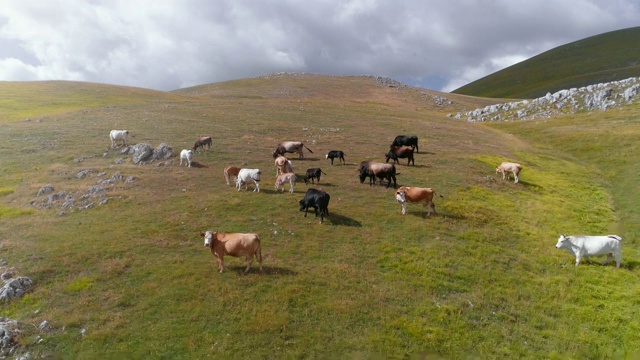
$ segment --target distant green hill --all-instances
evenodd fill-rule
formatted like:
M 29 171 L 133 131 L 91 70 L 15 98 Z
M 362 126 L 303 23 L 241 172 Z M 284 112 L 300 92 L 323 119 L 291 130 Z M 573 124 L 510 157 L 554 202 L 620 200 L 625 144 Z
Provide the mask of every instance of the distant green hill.
M 452 93 L 474 96 L 496 98 L 536 98 L 544 95 L 548 92 L 554 92 L 559 90 L 618 80 L 640 75 L 640 27 L 635 27 L 602 34 L 567 44 L 548 51 L 480 79 L 457 89 Z

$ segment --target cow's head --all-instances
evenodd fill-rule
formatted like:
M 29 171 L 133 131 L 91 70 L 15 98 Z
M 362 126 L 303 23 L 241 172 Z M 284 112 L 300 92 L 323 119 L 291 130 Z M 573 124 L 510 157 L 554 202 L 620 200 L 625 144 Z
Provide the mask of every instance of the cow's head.
M 399 203 L 403 203 L 406 202 L 405 191 L 403 190 L 397 190 L 396 193 L 396 199 Z
M 304 211 L 305 209 L 306 208 L 304 199 L 302 200 L 300 200 L 299 203 L 300 207 L 300 211 Z
M 368 174 L 368 169 L 365 167 L 363 167 L 360 171 L 359 177 L 360 179 L 360 183 L 364 183 L 365 180 Z
M 572 245 L 571 244 L 569 239 L 570 238 L 563 234 L 561 234 L 556 245 L 556 248 L 560 249 L 561 248 L 568 248 Z
M 211 231 L 207 231 L 204 233 L 200 233 L 200 236 L 204 237 L 204 246 L 210 247 L 209 246 L 211 245 L 213 237 L 214 232 L 213 234 Z

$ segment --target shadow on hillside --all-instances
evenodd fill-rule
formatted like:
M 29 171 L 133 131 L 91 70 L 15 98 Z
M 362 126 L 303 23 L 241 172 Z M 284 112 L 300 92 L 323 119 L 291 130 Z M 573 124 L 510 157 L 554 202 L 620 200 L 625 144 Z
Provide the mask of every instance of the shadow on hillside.
M 337 186 L 330 183 L 324 182 L 320 184 L 321 183 L 313 183 L 309 182 L 308 184 L 304 184 L 304 182 L 303 180 L 301 185 L 309 187 L 324 187 L 322 186 L 332 187 Z M 306 193 L 306 190 L 305 191 Z
M 263 270 L 261 273 L 255 260 L 249 271 L 246 275 L 251 275 L 255 274 L 257 275 L 280 276 L 295 276 L 299 274 L 297 272 L 286 268 L 271 266 L 265 266 L 263 261 Z M 225 271 L 235 272 L 239 275 L 245 275 L 244 272 L 246 266 L 229 266 L 225 265 Z
M 430 152 L 423 152 L 425 151 L 418 153 L 417 152 L 413 154 L 416 155 L 424 155 L 422 154 L 429 155 L 436 155 L 436 153 Z
M 326 218 L 330 220 L 330 221 L 332 225 L 343 226 L 357 227 L 361 227 L 363 225 L 358 221 L 353 219 L 333 212 L 330 212 L 329 216 Z

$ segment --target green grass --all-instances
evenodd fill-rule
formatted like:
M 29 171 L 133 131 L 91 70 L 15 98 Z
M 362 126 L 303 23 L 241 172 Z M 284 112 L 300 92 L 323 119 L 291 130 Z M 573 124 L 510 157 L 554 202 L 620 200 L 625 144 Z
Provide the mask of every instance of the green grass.
M 559 90 L 585 86 L 640 76 L 640 60 L 637 55 L 640 50 L 640 27 L 634 27 L 610 32 L 591 37 L 560 46 L 482 78 L 455 90 L 454 93 L 476 96 L 495 98 L 529 99 L 543 96 L 549 92 L 553 93 Z
M 9 122 L 0 134 L 1 184 L 12 184 L 0 205 L 30 210 L 32 215 L 2 218 L 0 256 L 35 284 L 28 296 L 1 307 L 0 314 L 27 323 L 20 340 L 33 354 L 77 358 L 197 358 L 206 356 L 228 358 L 398 358 L 430 355 L 451 358 L 595 358 L 634 357 L 640 345 L 636 283 L 638 278 L 637 245 L 637 202 L 622 195 L 636 193 L 633 142 L 637 125 L 635 108 L 600 116 L 581 114 L 541 122 L 470 124 L 445 117 L 447 109 L 433 108 L 416 92 L 379 86 L 371 78 L 300 75 L 226 82 L 177 91 L 172 102 L 137 101 L 137 90 L 113 89 L 115 95 L 131 98 L 131 103 L 47 115 L 47 122 Z M 398 184 L 434 187 L 438 216 L 427 217 L 424 206 L 410 204 L 404 217 L 391 189 L 358 183 L 355 165 L 363 160 L 381 160 L 395 134 L 418 134 L 421 148 L 415 167 L 399 166 Z M 317 166 L 327 173 L 318 187 L 331 194 L 330 215 L 321 226 L 311 212 L 305 219 L 296 204 L 309 186 L 297 182 L 294 194 L 273 192 L 275 173 L 271 153 L 278 142 L 299 139 L 314 151 L 292 161 L 296 174 Z M 177 151 L 191 146 L 196 135 L 213 135 L 214 150 L 195 153 L 196 168 L 169 166 L 114 164 L 120 153 L 108 150 L 108 132 L 117 123 L 131 132 L 132 142 L 167 143 Z M 603 233 L 624 228 L 623 267 L 601 266 L 598 259 L 575 268 L 573 256 L 554 247 L 559 232 Z M 40 187 L 51 183 L 57 191 L 82 192 L 95 184 L 101 171 L 135 177 L 133 184 L 120 183 L 107 189 L 108 203 L 85 211 L 36 210 L 28 207 Z M 262 240 L 264 273 L 254 268 L 243 276 L 244 261 L 226 257 L 226 272 L 218 275 L 214 260 L 198 233 L 207 229 L 258 233 Z M 225 186 L 222 169 L 227 165 L 261 168 L 263 172 L 260 194 Z M 507 159 L 524 165 L 519 185 L 500 179 L 494 167 Z M 329 165 L 323 154 L 332 149 L 345 150 L 347 165 Z M 597 141 L 578 143 L 572 130 L 579 125 L 580 131 L 597 133 Z M 46 318 L 54 329 L 42 335 L 35 327 Z M 597 153 L 612 143 L 625 144 L 608 154 Z M 88 168 L 94 172 L 78 180 L 74 174 Z M 471 108 L 487 100 L 464 98 Z

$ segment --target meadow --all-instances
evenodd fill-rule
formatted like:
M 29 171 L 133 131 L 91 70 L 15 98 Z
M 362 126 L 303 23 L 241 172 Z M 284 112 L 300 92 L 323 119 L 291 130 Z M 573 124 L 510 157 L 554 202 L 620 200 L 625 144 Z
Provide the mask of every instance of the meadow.
M 428 356 L 450 358 L 632 358 L 640 353 L 640 324 L 638 251 L 637 140 L 640 131 L 637 104 L 604 113 L 585 113 L 535 121 L 485 124 L 448 119 L 448 113 L 482 107 L 496 100 L 381 85 L 373 78 L 283 74 L 205 85 L 168 93 L 88 83 L 0 83 L 0 192 L 0 257 L 35 284 L 25 297 L 0 305 L 1 316 L 19 320 L 24 326 L 18 342 L 33 354 L 69 358 L 398 358 Z M 423 206 L 410 205 L 404 217 L 391 189 L 359 183 L 356 166 L 362 160 L 383 161 L 390 142 L 398 134 L 417 135 L 421 143 L 415 166 L 398 165 L 398 184 L 435 188 L 437 216 L 427 217 Z M 169 166 L 136 165 L 118 151 L 108 149 L 110 129 L 129 129 L 132 143 L 169 144 L 177 154 L 201 135 L 213 135 L 214 149 L 195 152 L 193 168 L 179 167 L 177 157 Z M 244 260 L 225 258 L 226 272 L 218 275 L 215 261 L 198 233 L 205 230 L 258 233 L 262 239 L 263 273 L 255 266 L 244 276 Z M 101 172 L 133 177 L 135 181 L 107 187 L 108 203 L 85 210 L 37 209 L 29 205 L 42 185 L 51 184 L 57 191 L 82 192 L 97 183 Z M 601 258 L 575 268 L 573 256 L 554 247 L 559 234 L 619 234 L 624 240 L 622 268 L 600 265 Z M 317 166 L 327 173 L 318 186 L 297 182 L 294 193 L 275 193 L 272 151 L 280 141 L 303 141 L 312 151 L 302 159 L 291 157 L 296 174 Z M 238 191 L 224 182 L 223 169 L 227 164 L 262 169 L 261 193 Z M 309 186 L 330 193 L 329 216 L 322 225 L 311 213 L 305 218 L 297 206 Z M 508 159 L 524 165 L 519 184 L 503 181 L 495 172 L 496 165 Z M 331 165 L 323 154 L 334 149 L 345 151 L 347 165 Z M 449 98 L 453 104 L 436 105 L 433 95 Z M 53 328 L 44 332 L 36 327 L 46 319 Z M 84 179 L 75 175 L 82 170 L 92 170 Z

